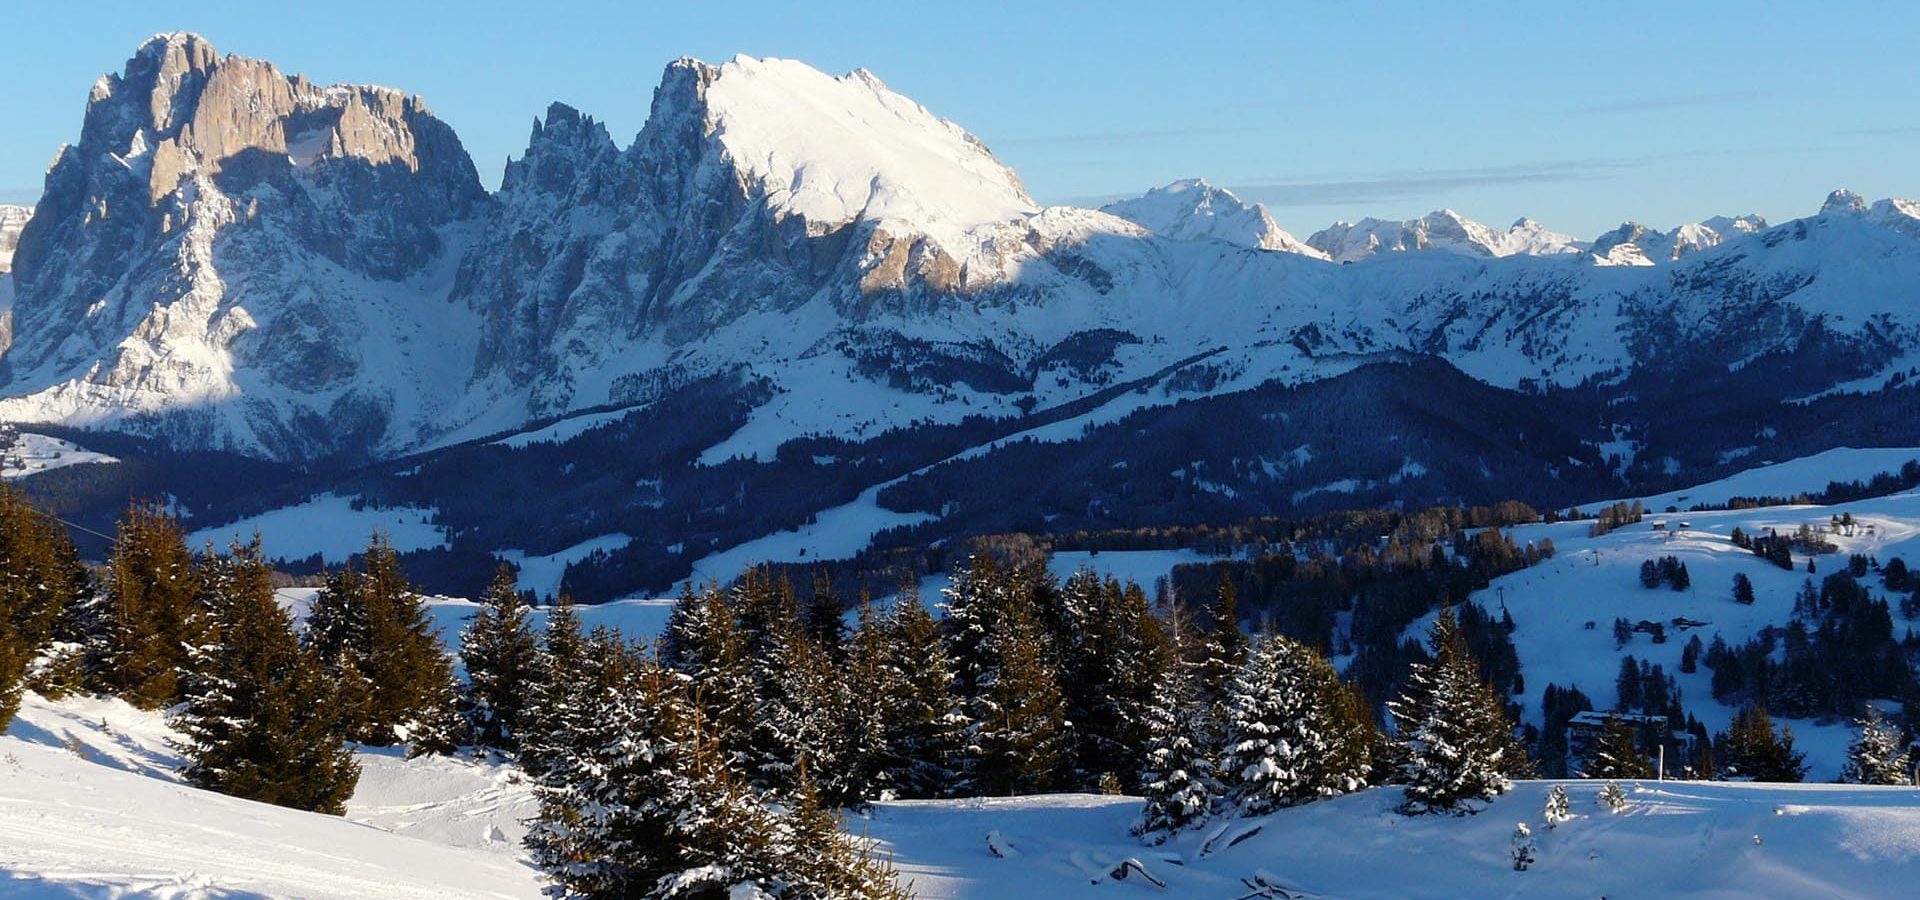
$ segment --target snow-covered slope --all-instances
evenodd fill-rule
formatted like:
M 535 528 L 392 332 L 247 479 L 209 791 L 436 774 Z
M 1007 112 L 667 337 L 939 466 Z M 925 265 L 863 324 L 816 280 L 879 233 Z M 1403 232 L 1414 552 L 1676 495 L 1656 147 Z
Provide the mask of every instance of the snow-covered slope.
M 1550 829 L 1542 817 L 1551 782 L 1521 782 L 1477 816 L 1403 817 L 1391 810 L 1401 800 L 1398 789 L 1380 788 L 1193 832 L 1160 847 L 1143 847 L 1126 836 L 1139 802 L 1122 797 L 1077 795 L 968 801 L 877 804 L 869 818 L 853 823 L 882 841 L 918 895 L 931 900 L 1054 900 L 1137 895 L 1206 898 L 1731 897 L 1875 898 L 1902 894 L 1920 868 L 1920 811 L 1911 788 L 1668 782 L 1628 783 L 1629 807 L 1615 815 L 1597 803 L 1600 782 L 1564 782 L 1573 818 Z M 1516 872 L 1510 854 L 1515 825 L 1528 824 L 1536 844 L 1535 864 Z M 1137 863 L 1124 881 L 1112 877 L 1129 858 Z M 1166 885 L 1150 885 L 1139 869 Z M 989 851 L 989 834 L 1004 856 Z M 1201 848 L 1218 834 L 1211 853 Z
M 1440 250 L 1471 257 L 1552 256 L 1578 253 L 1586 246 L 1572 237 L 1551 231 L 1532 219 L 1521 218 L 1506 233 L 1466 218 L 1453 210 L 1443 209 L 1409 221 L 1391 221 L 1369 218 L 1353 223 L 1339 222 L 1310 236 L 1306 243 L 1338 263 L 1355 262 L 1383 253 Z
M 75 699 L 52 703 L 29 694 L 22 712 L 0 740 L 0 895 L 11 897 L 200 898 L 287 897 L 375 900 L 539 898 L 541 879 L 518 859 L 515 816 L 529 811 L 527 788 L 494 780 L 494 774 L 452 760 L 403 761 L 390 757 L 361 755 L 366 772 L 345 818 L 301 812 L 189 788 L 175 780 L 171 733 L 157 715 L 134 710 L 123 703 Z
M 1218 240 L 1247 247 L 1293 253 L 1324 259 L 1327 255 L 1309 246 L 1279 227 L 1262 204 L 1247 204 L 1225 188 L 1216 187 L 1201 179 L 1184 179 L 1150 190 L 1143 196 L 1107 204 L 1101 210 L 1134 222 L 1158 235 L 1183 240 Z
M 1572 818 L 1550 828 L 1542 816 L 1551 782 L 1526 781 L 1476 816 L 1400 817 L 1398 789 L 1378 788 L 1257 818 L 1219 822 L 1145 848 L 1127 834 L 1140 802 L 1132 797 L 1067 794 L 1018 798 L 879 803 L 847 820 L 847 828 L 878 840 L 916 896 L 936 900 L 1108 897 L 1114 893 L 1186 897 L 1322 897 L 1367 898 L 1523 896 L 1898 897 L 1920 872 L 1920 813 L 1910 788 L 1673 782 L 1629 782 L 1627 809 L 1613 814 L 1597 803 L 1600 782 L 1565 782 Z M 49 702 L 30 694 L 20 717 L 0 740 L 0 894 L 11 897 L 222 898 L 532 898 L 540 896 L 541 878 L 522 862 L 518 843 L 533 807 L 530 786 L 509 766 L 362 752 L 362 779 L 344 818 L 303 813 L 199 791 L 174 781 L 170 734 L 158 717 L 118 703 L 78 699 Z M 1516 872 L 1509 855 L 1516 822 L 1532 829 L 1536 862 Z
M 106 454 L 87 450 L 71 442 L 30 432 L 0 434 L 0 479 L 17 479 L 73 465 L 112 463 L 119 461 L 115 458 Z

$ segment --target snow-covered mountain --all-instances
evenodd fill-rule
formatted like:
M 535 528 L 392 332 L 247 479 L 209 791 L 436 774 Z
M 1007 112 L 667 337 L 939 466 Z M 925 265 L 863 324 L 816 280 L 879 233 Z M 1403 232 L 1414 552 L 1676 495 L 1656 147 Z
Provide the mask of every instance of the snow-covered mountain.
M 1703 223 L 1684 257 L 1655 272 L 1583 264 L 1586 245 L 1524 219 L 1503 233 L 1445 210 L 1408 222 L 1365 221 L 1321 231 L 1295 252 L 1255 252 L 1288 243 L 1264 212 L 1202 182 L 1178 183 L 1107 211 L 1041 206 L 979 140 L 859 70 L 836 78 L 787 59 L 679 60 L 666 67 L 644 129 L 624 147 L 585 113 L 555 103 L 539 121 L 496 195 L 486 196 L 458 139 L 414 97 L 380 87 L 318 87 L 260 61 L 223 57 L 194 35 L 161 35 L 94 87 L 79 141 L 61 151 L 15 258 L 17 338 L 5 357 L 0 418 L 135 430 L 186 448 L 222 448 L 283 460 L 385 457 L 610 409 L 639 408 L 716 378 L 755 396 L 748 422 L 699 460 L 772 459 L 781 443 L 810 434 L 849 439 L 1085 402 L 1113 384 L 1167 375 L 1204 355 L 1206 374 L 1182 377 L 1183 396 L 1316 380 L 1384 356 L 1435 356 L 1496 387 L 1572 385 L 1676 358 L 1733 365 L 1773 350 L 1798 347 L 1816 325 L 1850 356 L 1833 384 L 1894 361 L 1920 328 L 1920 250 L 1911 203 L 1835 201 L 1822 214 L 1749 235 L 1757 220 Z
M 1339 222 L 1310 236 L 1305 243 L 1339 263 L 1354 262 L 1382 253 L 1440 250 L 1471 257 L 1550 256 L 1581 252 L 1585 245 L 1568 235 L 1553 232 L 1532 219 L 1521 218 L 1505 233 L 1444 208 L 1417 219 L 1398 221 L 1365 218 L 1356 223 Z
M 14 257 L 16 338 L 7 352 L 5 418 L 109 426 L 159 434 L 183 444 L 232 447 L 266 455 L 297 458 L 397 447 L 437 430 L 438 410 L 462 389 L 477 324 L 466 310 L 439 299 L 487 195 L 456 136 L 415 97 L 379 86 L 316 86 L 265 62 L 218 54 L 199 36 L 170 33 L 144 43 L 120 74 L 104 76 L 92 88 L 79 141 L 61 149 Z
M 1142 196 L 1106 204 L 1101 210 L 1133 222 L 1158 235 L 1183 240 L 1218 240 L 1247 247 L 1293 253 L 1326 260 L 1326 254 L 1309 246 L 1278 226 L 1263 204 L 1247 204 L 1231 192 L 1196 178 L 1177 181 L 1151 190 Z
M 1605 265 L 1664 265 L 1696 252 L 1716 246 L 1734 237 L 1762 232 L 1768 228 L 1767 222 L 1757 214 L 1736 217 L 1716 216 L 1700 222 L 1679 226 L 1663 233 L 1635 222 L 1627 222 L 1595 239 L 1589 247 L 1597 264 Z

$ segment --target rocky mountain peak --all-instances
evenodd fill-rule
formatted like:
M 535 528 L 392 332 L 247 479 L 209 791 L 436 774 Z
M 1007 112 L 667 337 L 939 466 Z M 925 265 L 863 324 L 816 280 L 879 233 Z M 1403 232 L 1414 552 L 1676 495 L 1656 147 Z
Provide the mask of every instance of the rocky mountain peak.
M 1220 240 L 1247 247 L 1293 253 L 1324 259 L 1325 255 L 1280 228 L 1262 204 L 1248 204 L 1227 189 L 1215 186 L 1200 178 L 1187 178 L 1151 189 L 1143 196 L 1115 202 L 1102 207 L 1102 211 L 1128 220 L 1162 236 L 1184 240 Z

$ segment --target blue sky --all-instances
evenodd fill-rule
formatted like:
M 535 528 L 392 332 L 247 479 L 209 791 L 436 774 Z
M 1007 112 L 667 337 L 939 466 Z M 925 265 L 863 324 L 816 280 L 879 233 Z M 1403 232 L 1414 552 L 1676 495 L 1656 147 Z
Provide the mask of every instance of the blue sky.
M 1079 202 L 1137 192 L 1179 177 L 1202 176 L 1269 204 L 1283 225 L 1303 235 L 1337 218 L 1411 217 L 1443 205 L 1502 227 L 1523 214 L 1585 237 L 1631 218 L 1662 227 L 1715 215 L 1757 212 L 1775 220 L 1808 214 L 1837 186 L 1872 197 L 1920 195 L 1920 68 L 1910 50 L 1920 30 L 1920 4 L 1586 3 L 1153 4 L 1137 3 L 461 3 L 322 1 L 314 4 L 106 2 L 16 4 L 0 14 L 8 32 L 0 64 L 0 200 L 32 202 L 54 149 L 77 135 L 88 86 L 157 30 L 197 30 L 222 52 L 267 58 L 319 81 L 378 82 L 418 93 L 459 132 L 489 186 L 524 145 L 533 117 L 558 98 L 602 119 L 624 144 L 640 127 L 662 66 L 682 54 L 719 62 L 737 53 L 794 57 L 836 74 L 860 66 L 983 138 L 1044 202 Z

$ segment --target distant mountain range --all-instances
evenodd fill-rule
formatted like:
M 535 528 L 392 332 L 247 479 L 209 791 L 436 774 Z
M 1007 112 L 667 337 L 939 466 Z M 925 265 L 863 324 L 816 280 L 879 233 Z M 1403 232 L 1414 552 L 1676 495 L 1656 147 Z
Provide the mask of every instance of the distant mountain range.
M 467 534 L 472 548 L 548 553 L 617 531 L 658 555 L 703 515 L 715 522 L 702 543 L 630 580 L 654 586 L 693 571 L 693 562 L 889 485 L 873 503 L 926 539 L 952 529 L 1140 523 L 1349 503 L 1606 492 L 1810 444 L 1893 438 L 1821 399 L 1894 391 L 1920 359 L 1920 204 L 1835 194 L 1818 214 L 1782 224 L 1724 216 L 1660 233 L 1631 223 L 1585 242 L 1524 219 L 1502 232 L 1444 210 L 1411 221 L 1340 223 L 1299 241 L 1226 190 L 1192 179 L 1096 210 L 1041 206 L 980 140 L 861 71 L 834 78 L 788 59 L 678 60 L 666 67 L 644 129 L 624 147 L 588 114 L 554 103 L 489 194 L 456 136 L 418 97 L 382 87 L 316 85 L 262 61 L 220 55 L 197 35 L 156 36 L 92 89 L 78 141 L 61 149 L 12 257 L 11 339 L 0 362 L 0 419 L 127 433 L 151 454 L 220 452 L 305 474 L 302 490 L 347 489 L 448 511 L 457 502 L 374 463 L 401 458 L 494 473 L 527 490 L 537 476 L 488 454 L 530 453 L 575 473 L 618 432 L 631 450 L 569 517 L 523 523 L 534 535 Z M 1000 465 L 1044 442 L 1105 460 L 1106 474 L 1002 516 L 969 517 L 939 473 Z M 1364 385 L 1347 403 L 1399 402 L 1364 418 L 1369 432 L 1329 433 L 1256 452 L 1180 450 L 1193 409 L 1263 445 L 1337 395 Z M 1081 443 L 1126 421 L 1130 452 L 1090 453 Z M 1144 473 L 1148 449 L 1189 457 Z M 203 498 L 201 516 L 238 514 Z M 1826 424 L 1790 434 L 1795 417 Z

